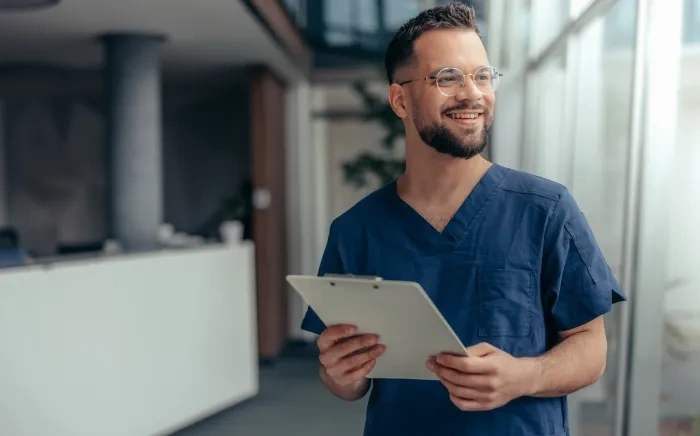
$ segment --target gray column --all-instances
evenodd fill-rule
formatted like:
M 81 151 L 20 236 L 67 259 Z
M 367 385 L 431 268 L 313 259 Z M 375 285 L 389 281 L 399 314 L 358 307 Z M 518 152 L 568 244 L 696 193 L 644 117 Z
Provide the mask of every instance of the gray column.
M 2 100 L 0 100 L 0 227 L 8 225 L 8 217 L 7 188 L 6 149 L 5 141 L 7 137 L 6 124 L 5 126 L 6 115 L 4 111 L 4 104 Z
M 150 35 L 114 34 L 104 36 L 107 107 L 107 138 L 111 161 L 111 219 L 113 237 L 121 241 L 125 248 L 137 250 L 155 248 L 157 244 L 157 232 L 163 218 L 161 87 L 159 48 L 163 38 Z

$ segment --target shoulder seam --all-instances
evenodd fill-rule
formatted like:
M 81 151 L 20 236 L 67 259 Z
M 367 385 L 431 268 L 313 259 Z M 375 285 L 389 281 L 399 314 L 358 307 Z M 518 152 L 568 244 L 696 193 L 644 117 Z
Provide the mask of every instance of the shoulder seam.
M 555 200 L 556 202 L 554 206 L 551 210 L 548 215 L 543 234 L 545 239 L 548 233 L 551 222 L 555 212 L 558 208 L 560 204 L 563 197 L 563 195 L 560 195 L 558 199 Z
M 561 198 L 561 196 L 557 196 L 549 195 L 543 193 L 521 190 L 519 190 L 507 187 L 500 187 L 505 191 L 507 191 L 515 193 L 531 195 L 537 196 L 553 201 L 558 202 Z

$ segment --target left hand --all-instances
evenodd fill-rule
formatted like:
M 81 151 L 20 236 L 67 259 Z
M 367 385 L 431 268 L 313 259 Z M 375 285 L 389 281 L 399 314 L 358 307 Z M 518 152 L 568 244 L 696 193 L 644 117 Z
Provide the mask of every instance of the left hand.
M 527 394 L 534 375 L 532 362 L 516 358 L 505 352 L 487 343 L 481 343 L 466 349 L 467 357 L 448 354 L 441 354 L 427 362 L 428 368 L 437 375 L 449 392 L 451 401 L 462 411 L 485 411 L 495 409 L 504 405 L 514 399 Z

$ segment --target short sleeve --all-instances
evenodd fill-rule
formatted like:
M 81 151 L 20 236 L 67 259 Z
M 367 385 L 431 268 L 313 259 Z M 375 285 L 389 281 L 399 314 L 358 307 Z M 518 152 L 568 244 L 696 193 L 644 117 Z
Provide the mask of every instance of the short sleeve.
M 327 242 L 317 275 L 322 276 L 326 274 L 345 274 L 341 257 L 338 237 L 336 227 L 338 225 L 332 224 L 329 232 L 329 236 Z M 327 328 L 323 322 L 313 310 L 309 307 L 302 321 L 301 329 L 317 334 L 320 334 Z
M 583 325 L 611 311 L 612 305 L 626 300 L 598 245 L 591 229 L 584 215 L 569 192 L 565 191 L 553 211 L 546 227 L 542 271 L 542 282 L 545 306 L 549 316 L 558 331 L 567 331 Z

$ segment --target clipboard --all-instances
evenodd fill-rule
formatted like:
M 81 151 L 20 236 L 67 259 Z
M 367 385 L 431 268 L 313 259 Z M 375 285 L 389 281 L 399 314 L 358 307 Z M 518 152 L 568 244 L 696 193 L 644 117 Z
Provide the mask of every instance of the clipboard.
M 416 282 L 396 281 L 387 281 L 377 278 L 346 276 L 313 276 L 289 275 L 286 280 L 316 313 L 326 326 L 341 324 L 351 324 L 356 326 L 359 334 L 377 334 L 381 343 L 386 346 L 384 354 L 378 358 L 375 366 L 366 377 L 373 378 L 428 380 L 438 380 L 437 376 L 426 368 L 427 359 L 443 352 L 466 356 L 465 347 L 421 286 Z

